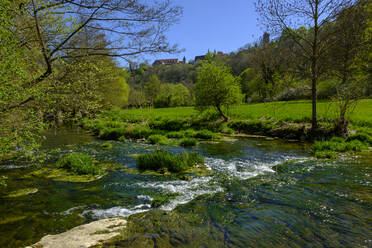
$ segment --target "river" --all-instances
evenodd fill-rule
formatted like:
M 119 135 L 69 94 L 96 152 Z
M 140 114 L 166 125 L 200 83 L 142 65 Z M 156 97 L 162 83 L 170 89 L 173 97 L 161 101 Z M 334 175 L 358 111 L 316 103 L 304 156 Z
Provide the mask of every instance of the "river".
M 206 157 L 206 165 L 213 170 L 212 174 L 201 176 L 192 175 L 191 180 L 180 180 L 174 177 L 135 173 L 130 168 L 136 168 L 135 155 L 153 151 L 158 146 L 136 143 L 112 142 L 112 149 L 101 149 L 102 142 L 80 131 L 64 131 L 49 134 L 42 148 L 47 155 L 46 164 L 54 162 L 60 155 L 76 151 L 90 154 L 97 160 L 118 163 L 127 166 L 126 170 L 118 169 L 93 182 L 83 183 L 59 182 L 39 177 L 24 176 L 35 170 L 35 164 L 9 160 L 0 165 L 0 174 L 8 177 L 8 187 L 1 187 L 0 200 L 0 247 L 22 247 L 35 243 L 45 235 L 60 233 L 74 227 L 94 220 L 118 216 L 128 217 L 128 230 L 123 238 L 105 246 L 110 247 L 299 247 L 372 247 L 372 158 L 367 155 L 339 159 L 335 161 L 317 160 L 310 156 L 310 146 L 304 143 L 290 142 L 260 138 L 241 138 L 229 141 L 213 142 L 202 142 L 192 150 L 173 146 L 161 147 L 176 154 L 187 150 L 199 152 Z M 37 193 L 7 199 L 6 194 L 21 188 L 38 188 Z M 153 199 L 163 199 L 162 203 L 155 207 L 150 204 Z

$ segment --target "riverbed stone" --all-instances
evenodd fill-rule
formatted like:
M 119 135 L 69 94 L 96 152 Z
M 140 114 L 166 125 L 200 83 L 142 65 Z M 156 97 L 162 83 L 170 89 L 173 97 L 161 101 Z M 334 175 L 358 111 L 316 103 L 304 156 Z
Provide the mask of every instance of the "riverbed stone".
M 20 189 L 12 192 L 7 195 L 8 198 L 14 198 L 23 196 L 37 193 L 38 191 L 38 189 L 36 188 L 26 188 L 24 189 Z
M 49 235 L 45 236 L 38 242 L 25 248 L 40 248 L 38 247 L 46 248 L 86 248 L 99 245 L 119 235 L 121 230 L 125 227 L 127 223 L 126 219 L 120 217 L 114 218 L 104 219 L 92 222 L 91 223 L 79 226 L 62 233 L 54 235 Z

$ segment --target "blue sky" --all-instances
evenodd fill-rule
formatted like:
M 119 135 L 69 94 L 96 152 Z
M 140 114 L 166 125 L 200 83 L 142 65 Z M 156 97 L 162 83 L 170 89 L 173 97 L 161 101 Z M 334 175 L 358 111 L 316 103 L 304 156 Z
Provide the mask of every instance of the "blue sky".
M 160 54 L 156 56 L 147 56 L 148 61 L 151 63 L 156 59 L 165 58 L 177 58 L 182 59 L 184 55 L 188 61 L 196 56 L 205 54 L 209 49 L 212 51 L 222 51 L 226 53 L 234 51 L 248 43 L 256 40 L 264 33 L 257 20 L 258 15 L 255 11 L 253 0 L 232 0 L 228 1 L 224 0 L 172 0 L 175 4 L 184 7 L 184 12 L 179 23 L 172 26 L 168 34 L 169 42 L 178 44 L 180 48 L 184 48 L 186 51 L 179 54 Z

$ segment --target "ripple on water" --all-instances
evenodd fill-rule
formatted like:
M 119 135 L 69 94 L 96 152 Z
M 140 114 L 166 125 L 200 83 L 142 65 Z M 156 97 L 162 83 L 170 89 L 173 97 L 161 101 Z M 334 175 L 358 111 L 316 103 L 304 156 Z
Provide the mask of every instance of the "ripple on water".
M 151 209 L 151 205 L 149 204 L 140 204 L 138 205 L 137 205 L 132 208 L 127 208 L 119 206 L 114 207 L 107 209 L 100 209 L 86 210 L 82 212 L 81 216 L 89 216 L 95 219 L 102 219 L 121 216 L 124 217 L 130 216 L 130 215 L 139 213 L 147 211 Z
M 181 204 L 185 204 L 193 200 L 202 195 L 214 194 L 218 192 L 224 192 L 223 188 L 213 176 L 207 176 L 205 177 L 195 177 L 189 181 L 178 180 L 160 181 L 153 181 L 139 182 L 132 185 L 132 186 L 144 189 L 148 189 L 166 194 L 172 194 L 176 196 L 158 208 L 165 210 L 172 210 Z M 280 156 L 275 159 L 269 158 L 236 159 L 232 160 L 227 160 L 215 158 L 206 158 L 206 165 L 211 169 L 217 172 L 236 177 L 243 180 L 250 178 L 269 172 L 274 172 L 272 167 L 283 162 L 294 159 L 299 159 L 299 157 L 289 156 Z M 100 209 L 86 210 L 81 214 L 84 216 L 89 216 L 98 219 L 121 216 L 125 217 L 130 215 L 147 211 L 151 209 L 151 205 L 149 203 L 154 199 L 150 196 L 146 195 L 138 195 L 136 199 L 143 201 L 143 203 L 132 207 L 117 206 L 107 209 Z
M 269 158 L 260 158 L 238 159 L 228 160 L 212 158 L 206 158 L 206 165 L 211 169 L 215 171 L 239 178 L 240 179 L 247 179 L 263 174 L 267 172 L 275 172 L 272 168 L 273 166 L 292 160 L 297 159 L 301 159 L 300 157 L 290 156 L 281 156 L 275 159 Z
M 149 188 L 157 190 L 161 190 L 167 193 L 179 194 L 168 203 L 160 207 L 160 209 L 165 210 L 172 210 L 181 204 L 185 204 L 193 200 L 199 196 L 208 194 L 212 194 L 223 191 L 223 188 L 218 185 L 216 181 L 214 181 L 212 177 L 198 177 L 193 179 L 189 181 L 182 181 L 178 180 L 158 182 L 146 182 L 138 183 L 137 185 L 144 188 Z

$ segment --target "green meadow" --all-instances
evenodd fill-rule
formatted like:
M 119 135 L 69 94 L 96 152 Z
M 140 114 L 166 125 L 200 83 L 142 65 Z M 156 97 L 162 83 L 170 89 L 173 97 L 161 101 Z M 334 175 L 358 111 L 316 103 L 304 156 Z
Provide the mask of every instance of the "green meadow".
M 311 116 L 311 101 L 284 101 L 282 102 L 275 102 L 252 104 L 248 104 L 232 106 L 228 111 L 229 115 L 232 119 L 272 119 L 293 122 L 310 122 Z M 152 108 L 130 109 L 124 110 L 116 110 L 110 113 L 110 117 L 114 114 L 118 120 L 122 120 L 130 122 L 138 122 L 159 119 L 186 119 L 195 117 L 199 115 L 198 111 L 191 107 L 179 107 L 175 108 L 160 108 L 156 109 Z M 365 99 L 358 102 L 349 114 L 348 116 L 352 124 L 359 126 L 367 126 L 372 127 L 372 99 Z M 338 116 L 337 104 L 329 101 L 320 101 L 318 104 L 318 119 L 326 121 L 336 119 Z

